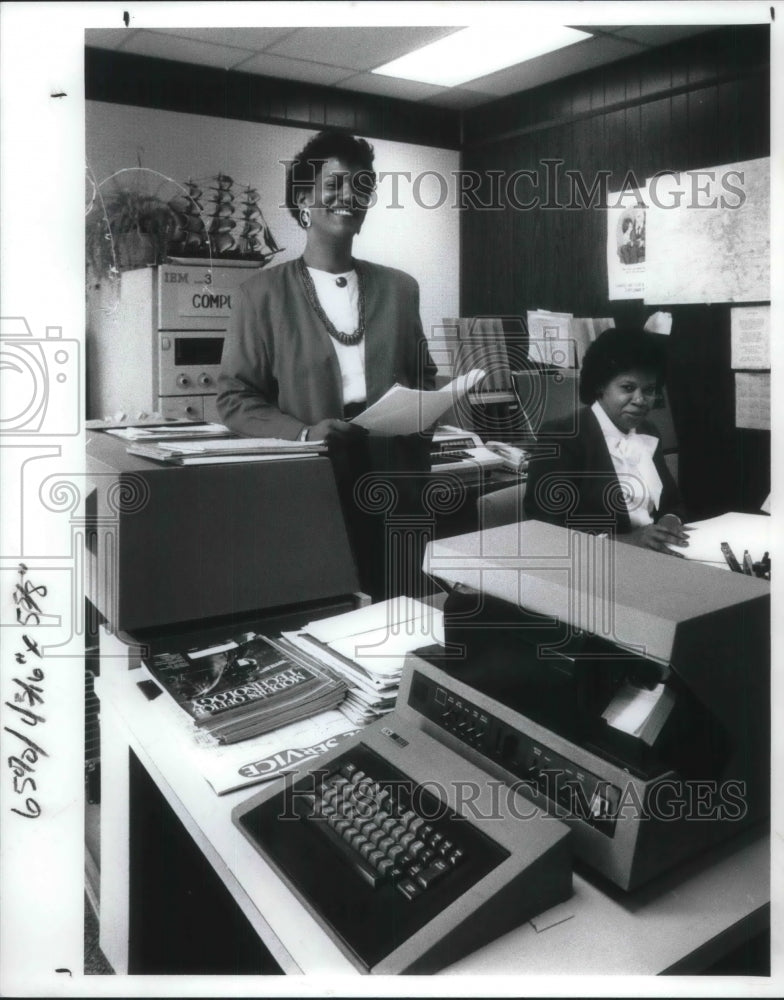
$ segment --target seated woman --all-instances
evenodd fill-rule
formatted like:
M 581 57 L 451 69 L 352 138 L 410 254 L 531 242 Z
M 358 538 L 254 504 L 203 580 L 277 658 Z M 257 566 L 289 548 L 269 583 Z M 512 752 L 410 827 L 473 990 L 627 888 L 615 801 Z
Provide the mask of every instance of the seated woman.
M 666 553 L 674 553 L 668 545 L 688 546 L 688 535 L 681 522 L 682 507 L 677 487 L 664 460 L 656 428 L 644 421 L 663 386 L 666 368 L 665 350 L 660 336 L 641 330 L 612 328 L 601 334 L 587 349 L 580 374 L 580 401 L 587 405 L 565 419 L 553 422 L 541 429 L 558 454 L 532 458 L 523 505 L 526 517 L 595 533 L 607 532 L 618 540 Z
M 299 258 L 262 271 L 241 286 L 232 315 L 218 382 L 217 407 L 222 420 L 234 431 L 249 436 L 312 440 L 336 438 L 358 432 L 346 420 L 382 396 L 395 383 L 422 389 L 434 389 L 436 368 L 429 355 L 419 314 L 419 289 L 416 280 L 402 271 L 352 258 L 352 246 L 374 197 L 373 149 L 367 142 L 336 131 L 325 131 L 312 138 L 289 166 L 286 179 L 286 205 L 306 235 L 305 251 Z
M 262 271 L 241 286 L 231 317 L 218 380 L 217 407 L 222 421 L 239 435 L 327 442 L 363 587 L 376 598 L 398 590 L 389 573 L 382 516 L 364 508 L 353 492 L 355 484 L 366 473 L 395 473 L 392 489 L 398 498 L 396 512 L 415 509 L 419 498 L 418 475 L 429 471 L 429 443 L 424 437 L 368 439 L 365 431 L 349 421 L 397 383 L 410 388 L 434 389 L 436 370 L 429 353 L 419 314 L 418 283 L 403 271 L 353 258 L 353 243 L 374 200 L 373 148 L 363 139 L 328 129 L 312 138 L 289 165 L 286 177 L 286 205 L 306 235 L 303 256 Z

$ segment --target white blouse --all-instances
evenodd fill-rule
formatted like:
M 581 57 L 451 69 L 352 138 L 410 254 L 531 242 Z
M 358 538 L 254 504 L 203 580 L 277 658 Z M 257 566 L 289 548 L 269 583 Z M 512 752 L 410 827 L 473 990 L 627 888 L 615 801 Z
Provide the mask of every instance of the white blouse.
M 622 488 L 632 527 L 636 528 L 653 523 L 652 511 L 658 507 L 663 486 L 653 460 L 653 456 L 659 440 L 651 435 L 639 434 L 634 428 L 626 434 L 617 428 L 601 406 L 600 401 L 595 401 L 591 408 L 600 424 L 617 475 Z
M 308 267 L 322 308 L 336 329 L 342 333 L 353 334 L 359 324 L 359 294 L 357 273 L 353 270 L 341 275 Z M 332 337 L 332 342 L 337 355 L 341 372 L 344 404 L 364 402 L 367 397 L 365 371 L 364 339 L 355 345 L 345 346 Z M 346 280 L 344 287 L 340 287 L 337 283 L 339 276 Z

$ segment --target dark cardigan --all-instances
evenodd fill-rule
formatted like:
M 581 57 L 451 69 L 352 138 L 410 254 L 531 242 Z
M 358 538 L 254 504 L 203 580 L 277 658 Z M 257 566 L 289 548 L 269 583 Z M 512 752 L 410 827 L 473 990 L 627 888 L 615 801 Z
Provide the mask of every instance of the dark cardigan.
M 216 402 L 221 419 L 235 432 L 249 436 L 296 439 L 304 426 L 343 416 L 341 373 L 333 342 L 308 299 L 295 260 L 259 273 L 240 287 L 224 348 Z M 363 261 L 354 261 L 365 288 L 365 359 L 368 406 L 379 399 L 395 382 L 410 388 L 433 389 L 436 369 L 429 354 L 419 315 L 419 286 L 413 278 L 402 271 Z
M 574 415 L 545 425 L 540 436 L 541 448 L 546 449 L 552 441 L 551 451 L 557 450 L 557 454 L 547 457 L 546 451 L 530 460 L 523 506 L 526 519 L 534 519 L 587 531 L 625 533 L 632 531 L 631 522 L 620 492 L 620 484 L 600 425 L 590 407 L 583 407 Z M 654 521 L 669 512 L 682 516 L 681 501 L 677 486 L 665 463 L 660 440 L 652 458 L 662 482 L 662 491 L 658 508 L 653 514 Z M 638 431 L 659 438 L 656 429 L 649 424 L 641 424 Z

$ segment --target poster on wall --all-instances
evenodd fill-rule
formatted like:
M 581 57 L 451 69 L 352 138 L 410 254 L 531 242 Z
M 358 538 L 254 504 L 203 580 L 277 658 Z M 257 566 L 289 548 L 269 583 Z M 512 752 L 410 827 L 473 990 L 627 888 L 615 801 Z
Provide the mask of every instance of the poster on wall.
M 648 180 L 649 208 L 647 215 L 648 267 L 644 301 L 653 304 L 705 304 L 729 302 L 764 302 L 770 300 L 770 159 L 766 157 L 693 171 L 663 173 Z
M 644 189 L 634 189 L 608 195 L 607 226 L 607 248 L 608 296 L 610 300 L 641 299 L 645 296 L 646 280 L 646 200 Z

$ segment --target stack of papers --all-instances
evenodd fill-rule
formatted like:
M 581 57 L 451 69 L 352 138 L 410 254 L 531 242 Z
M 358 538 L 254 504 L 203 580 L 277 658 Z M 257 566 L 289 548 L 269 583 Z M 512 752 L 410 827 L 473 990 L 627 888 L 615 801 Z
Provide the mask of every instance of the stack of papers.
M 135 441 L 127 449 L 128 453 L 168 464 L 186 465 L 298 458 L 309 456 L 326 451 L 326 445 L 320 442 L 303 442 L 269 438 L 217 438 L 219 439 Z
M 406 655 L 421 647 L 444 642 L 443 612 L 412 598 L 399 597 L 331 618 L 313 622 L 297 633 L 284 633 L 285 638 L 335 672 L 347 683 L 349 690 L 339 709 L 356 725 L 363 725 L 385 714 L 394 708 Z
M 130 441 L 161 441 L 184 440 L 191 441 L 199 439 L 230 438 L 237 437 L 225 425 L 218 423 L 203 423 L 179 422 L 179 423 L 139 426 L 130 426 L 106 429 L 105 433 Z

